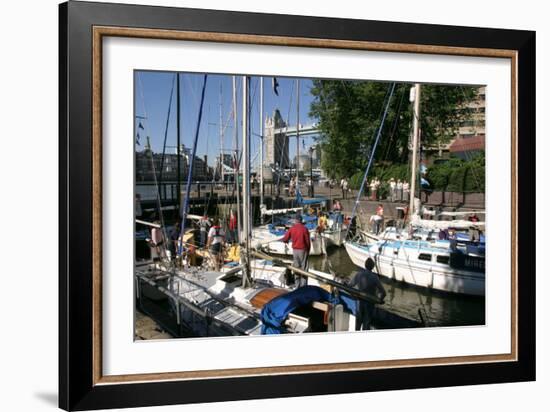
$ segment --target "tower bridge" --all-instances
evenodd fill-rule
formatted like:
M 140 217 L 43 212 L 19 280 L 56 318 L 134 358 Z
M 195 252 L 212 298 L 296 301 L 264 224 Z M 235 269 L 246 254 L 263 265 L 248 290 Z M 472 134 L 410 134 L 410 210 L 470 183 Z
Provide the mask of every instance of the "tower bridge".
M 315 123 L 310 125 L 300 125 L 298 129 L 300 137 L 305 136 L 319 135 L 320 131 Z M 297 134 L 296 126 L 286 126 L 284 127 L 275 128 L 274 131 L 275 134 L 283 134 L 287 137 L 295 137 Z

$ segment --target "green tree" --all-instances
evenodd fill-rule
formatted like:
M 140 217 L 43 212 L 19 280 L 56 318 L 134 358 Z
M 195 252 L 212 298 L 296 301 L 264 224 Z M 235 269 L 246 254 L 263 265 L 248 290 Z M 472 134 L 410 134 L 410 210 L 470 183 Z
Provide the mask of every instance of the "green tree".
M 310 107 L 310 116 L 316 118 L 321 132 L 319 143 L 322 150 L 321 167 L 331 177 L 351 176 L 365 169 L 380 122 L 389 90 L 389 83 L 368 81 L 314 80 L 311 92 L 314 98 Z M 464 105 L 475 98 L 476 89 L 472 87 L 437 85 L 425 85 L 422 89 L 421 99 L 422 111 L 421 119 L 422 145 L 435 145 L 448 143 L 457 133 L 459 123 L 470 115 L 470 110 Z M 408 143 L 412 125 L 412 107 L 409 101 L 409 90 L 412 85 L 407 83 L 398 83 L 395 88 L 375 156 L 375 163 L 406 163 L 409 155 Z
M 484 153 L 480 153 L 466 160 L 456 158 L 452 158 L 445 162 L 432 165 L 428 169 L 426 178 L 430 183 L 432 189 L 436 190 L 458 192 L 485 192 L 485 157 Z

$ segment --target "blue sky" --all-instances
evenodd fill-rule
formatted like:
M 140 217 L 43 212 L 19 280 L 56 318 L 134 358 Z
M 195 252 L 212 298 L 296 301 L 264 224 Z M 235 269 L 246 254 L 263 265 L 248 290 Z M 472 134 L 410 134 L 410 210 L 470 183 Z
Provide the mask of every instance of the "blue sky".
M 137 151 L 144 147 L 146 134 L 150 136 L 153 151 L 158 152 L 162 150 L 171 91 L 176 74 L 172 72 L 157 72 L 135 71 L 135 111 L 137 116 L 147 116 L 145 120 L 136 119 L 136 128 L 140 135 L 141 146 L 136 146 Z M 234 129 L 232 115 L 232 75 L 208 75 L 202 119 L 197 149 L 198 157 L 208 153 L 208 163 L 212 166 L 220 152 L 220 89 L 221 87 L 222 121 L 224 128 L 223 146 L 228 149 L 233 147 L 233 137 Z M 180 73 L 181 142 L 191 149 L 196 129 L 204 74 Z M 295 79 L 278 77 L 278 97 L 273 91 L 271 77 L 264 77 L 264 115 L 271 116 L 276 108 L 280 110 L 282 117 L 292 126 L 296 125 L 296 100 Z M 255 166 L 259 160 L 257 154 L 259 150 L 259 126 L 260 122 L 259 103 L 260 92 L 259 77 L 253 76 L 250 84 L 251 106 L 251 154 Z M 311 80 L 300 79 L 300 124 L 308 125 L 316 121 L 308 116 L 312 98 L 310 94 Z M 176 144 L 176 89 L 174 85 L 167 137 L 167 152 L 174 153 Z M 239 146 L 241 145 L 242 76 L 237 76 L 237 99 Z M 296 152 L 296 139 L 291 139 L 290 154 L 292 159 Z M 304 138 L 306 148 L 314 143 L 311 137 Z M 145 130 L 137 129 L 140 120 Z M 302 154 L 303 142 L 299 147 Z

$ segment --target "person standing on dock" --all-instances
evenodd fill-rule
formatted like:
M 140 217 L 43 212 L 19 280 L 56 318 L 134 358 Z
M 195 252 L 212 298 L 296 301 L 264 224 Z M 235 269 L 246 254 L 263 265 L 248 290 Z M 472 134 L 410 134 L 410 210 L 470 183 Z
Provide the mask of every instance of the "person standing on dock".
M 295 222 L 292 226 L 279 241 L 287 243 L 291 240 L 293 251 L 293 266 L 306 271 L 308 270 L 308 261 L 311 243 L 309 230 L 302 224 L 302 219 L 300 215 L 295 218 Z M 296 274 L 297 287 L 306 286 L 307 284 L 307 277 Z
M 348 186 L 348 182 L 346 178 L 344 176 L 341 180 L 341 183 L 340 183 L 342 191 L 342 198 L 345 200 L 347 198 Z
M 341 204 L 339 200 L 335 200 L 332 210 L 333 212 L 333 217 L 336 223 L 336 228 L 341 228 L 343 223 L 342 205 Z
M 296 181 L 294 177 L 291 177 L 289 184 L 289 195 L 291 196 L 295 196 L 296 185 Z
M 379 182 L 377 178 L 375 178 L 371 181 L 370 186 L 371 200 L 374 201 L 378 200 L 377 199 L 377 191 L 379 184 Z
M 398 202 L 402 202 L 403 200 L 403 182 L 399 179 L 398 179 L 396 184 L 397 196 L 397 200 Z
M 178 240 L 180 233 L 181 227 L 181 223 L 180 219 L 177 219 L 174 225 L 170 230 L 168 235 L 169 239 L 169 244 L 170 258 L 175 259 L 177 254 L 178 246 Z
M 237 218 L 233 210 L 230 211 L 230 216 L 228 228 L 229 228 L 228 239 L 230 243 L 238 243 L 237 228 Z
M 395 178 L 391 178 L 388 183 L 389 183 L 391 200 L 393 202 L 395 202 L 397 198 L 397 190 L 396 183 L 394 179 Z
M 376 210 L 376 211 L 375 215 L 372 215 L 370 220 L 373 226 L 372 231 L 377 235 L 379 234 L 383 224 L 384 218 L 384 212 L 383 205 L 379 204 Z
M 149 239 L 149 243 L 151 247 L 151 256 L 153 260 L 157 260 L 165 256 L 163 248 L 164 248 L 164 237 L 160 221 L 156 219 L 153 223 L 155 225 L 151 229 L 151 238 Z
M 385 300 L 386 292 L 377 274 L 371 272 L 374 268 L 375 264 L 372 258 L 368 258 L 365 263 L 365 268 L 358 271 L 347 286 L 353 287 L 362 292 L 377 297 L 382 301 Z M 371 302 L 360 299 L 357 303 L 356 323 L 355 328 L 356 331 L 363 330 L 369 330 L 371 326 L 373 319 L 375 304 Z
M 223 246 L 225 239 L 225 234 L 223 230 L 220 225 L 219 220 L 216 218 L 213 223 L 213 225 L 210 229 L 208 233 L 208 240 L 206 245 L 209 251 L 212 256 L 214 263 L 215 270 L 218 272 L 223 264 L 224 255 L 223 254 Z
M 409 202 L 410 187 L 408 182 L 405 180 L 403 183 L 403 201 L 405 202 Z
M 198 224 L 200 231 L 200 242 L 199 246 L 202 247 L 206 246 L 208 232 L 210 227 L 210 223 L 206 214 L 204 214 L 202 218 L 199 220 Z
M 313 191 L 313 182 L 311 178 L 309 178 L 307 179 L 308 195 L 309 197 L 313 197 L 314 196 Z

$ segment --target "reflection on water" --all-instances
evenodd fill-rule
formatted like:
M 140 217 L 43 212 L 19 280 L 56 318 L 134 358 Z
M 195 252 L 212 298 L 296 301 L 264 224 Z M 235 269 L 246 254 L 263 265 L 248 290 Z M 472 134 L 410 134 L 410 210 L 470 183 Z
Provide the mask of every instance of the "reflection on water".
M 485 299 L 481 297 L 471 297 L 433 291 L 423 288 L 418 288 L 382 277 L 381 278 L 387 293 L 384 307 L 390 311 L 408 318 L 419 320 L 419 308 L 425 316 L 428 326 L 452 326 L 485 325 Z M 337 274 L 345 277 L 353 275 L 358 268 L 350 260 L 344 247 L 332 248 L 328 250 L 328 256 L 310 256 L 310 266 L 316 269 Z

